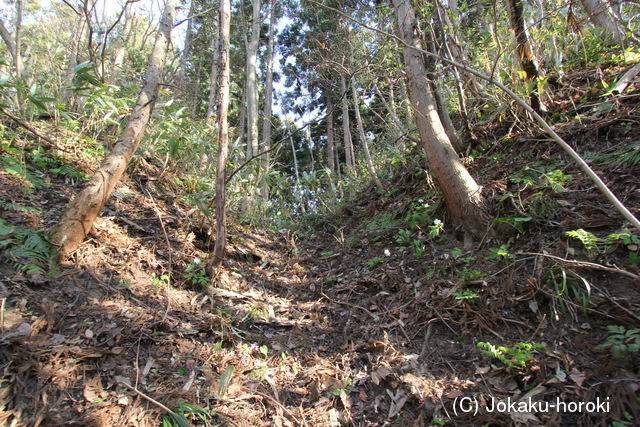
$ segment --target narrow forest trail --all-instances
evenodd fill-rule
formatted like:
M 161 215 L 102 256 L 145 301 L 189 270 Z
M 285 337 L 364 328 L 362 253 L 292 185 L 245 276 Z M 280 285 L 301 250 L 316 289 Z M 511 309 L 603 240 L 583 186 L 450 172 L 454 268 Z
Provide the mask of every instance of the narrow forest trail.
M 141 159 L 118 186 L 84 244 L 66 261 L 57 267 L 20 256 L 0 258 L 0 297 L 2 304 L 0 419 L 7 425 L 158 426 L 169 409 L 186 414 L 192 425 L 267 426 L 507 426 L 638 425 L 640 379 L 637 352 L 614 358 L 612 352 L 610 326 L 633 332 L 624 339 L 631 344 L 640 325 L 640 269 L 632 256 L 638 253 L 637 233 L 625 229 L 622 219 L 563 153 L 542 135 L 524 132 L 497 145 L 477 160 L 466 159 L 500 212 L 482 242 L 467 250 L 447 226 L 447 217 L 420 158 L 399 168 L 388 195 L 367 188 L 333 213 L 310 218 L 289 229 L 270 230 L 232 222 L 225 270 L 227 287 L 205 292 L 202 271 L 210 240 L 207 223 L 170 174 Z M 583 107 L 592 115 L 557 127 L 589 160 L 617 194 L 635 211 L 640 204 L 640 165 L 637 154 L 640 130 L 624 126 L 629 117 L 637 119 L 639 105 L 630 101 L 619 109 L 626 115 L 613 117 L 593 107 Z M 24 233 L 51 228 L 82 181 L 53 174 L 30 158 L 26 178 L 15 176 L 6 160 L 0 174 L 0 199 L 5 200 L 1 217 L 18 229 L 1 229 L 6 248 Z M 606 410 L 589 413 L 572 405 L 558 409 L 526 406 L 508 412 L 494 403 L 530 401 L 574 405 L 607 401 Z M 479 138 L 490 139 L 509 130 L 507 124 L 491 123 L 475 132 Z M 74 166 L 89 173 L 87 161 Z M 27 153 L 35 142 L 25 141 Z M 207 421 L 198 421 L 194 409 Z

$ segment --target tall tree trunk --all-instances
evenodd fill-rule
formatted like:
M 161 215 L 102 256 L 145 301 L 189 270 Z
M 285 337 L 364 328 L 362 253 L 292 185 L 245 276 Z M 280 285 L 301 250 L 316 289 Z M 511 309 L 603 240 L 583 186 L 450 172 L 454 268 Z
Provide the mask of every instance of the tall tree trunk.
M 344 148 L 345 154 L 346 169 L 348 174 L 353 171 L 354 162 L 354 158 L 353 145 L 351 137 L 349 114 L 348 102 L 346 94 L 347 89 L 345 76 L 341 76 L 341 81 L 343 96 L 342 105 L 343 127 Z
M 15 39 L 15 50 L 14 61 L 16 72 L 16 82 L 21 86 L 23 82 L 23 63 L 21 59 L 21 29 L 23 1 L 21 0 L 17 0 L 16 5 Z M 16 92 L 17 96 L 20 115 L 21 119 L 25 119 L 25 108 L 22 89 L 18 88 Z
M 296 151 L 293 138 L 294 137 L 290 136 L 290 143 L 292 152 L 292 156 L 294 164 L 294 168 L 296 180 L 296 188 L 295 195 L 296 193 L 296 198 L 298 202 L 302 213 L 306 213 L 305 203 L 304 200 L 300 181 L 300 177 L 297 158 Z
M 207 271 L 210 277 L 215 279 L 219 273 L 223 263 L 226 245 L 226 191 L 225 186 L 226 176 L 225 172 L 228 152 L 228 120 L 230 65 L 230 17 L 231 11 L 230 0 L 221 0 L 219 17 L 220 63 L 221 68 L 219 90 L 218 121 L 218 154 L 216 176 L 216 192 L 215 199 L 216 221 L 216 239 L 213 253 L 207 262 Z
M 326 130 L 327 136 L 327 145 L 326 150 L 327 166 L 331 173 L 335 173 L 336 169 L 335 157 L 334 128 L 334 123 L 333 112 L 334 108 L 332 96 L 330 89 L 325 89 L 325 96 L 327 108 Z
M 260 37 L 260 28 L 261 24 L 260 15 L 260 0 L 252 0 L 252 24 L 250 40 L 247 49 L 246 72 L 246 85 L 245 89 L 247 102 L 247 135 L 248 139 L 247 156 L 249 158 L 258 153 L 259 146 L 258 129 L 258 96 L 257 73 L 257 59 Z
M 354 79 L 351 84 L 352 88 L 352 93 L 355 115 L 360 139 L 364 150 L 367 169 L 371 178 L 374 182 L 379 190 L 384 193 L 385 189 L 376 173 L 371 156 L 366 135 L 364 129 L 359 107 L 359 99 Z
M 277 16 L 276 10 L 277 4 L 276 0 L 271 0 L 270 5 L 270 13 L 269 32 L 267 49 L 264 103 L 262 136 L 261 151 L 266 152 L 261 159 L 262 166 L 260 170 L 260 183 L 263 200 L 268 200 L 269 196 L 269 190 L 266 179 L 270 166 L 270 157 L 268 152 L 271 146 L 272 124 L 273 86 L 273 66 Z
M 80 49 L 83 44 L 83 40 L 85 33 L 86 22 L 82 16 L 78 16 L 70 44 L 69 55 L 65 77 L 65 87 L 62 96 L 62 98 L 66 106 L 71 110 L 72 108 L 71 101 L 74 94 L 72 89 L 73 83 L 73 79 L 75 75 L 75 68 L 80 62 L 78 56 Z
M 168 0 L 166 4 L 146 73 L 144 86 L 133 109 L 130 118 L 113 150 L 105 159 L 85 188 L 69 205 L 52 233 L 51 242 L 58 247 L 58 256 L 65 256 L 77 249 L 89 231 L 134 154 L 144 133 L 153 109 L 157 96 L 164 66 L 176 9 L 177 0 Z
M 217 83 L 217 73 L 219 65 L 219 46 L 220 34 L 217 30 L 213 42 L 213 58 L 211 70 L 210 75 L 210 86 L 208 106 L 207 110 L 206 119 L 206 124 L 210 126 L 213 122 L 213 116 L 215 111 L 217 90 L 218 86 Z
M 114 78 L 118 76 L 123 65 L 126 52 L 126 48 L 130 37 L 135 17 L 135 8 L 134 10 L 135 3 L 131 2 L 127 2 L 125 6 L 125 20 L 123 28 L 115 43 L 115 48 L 113 54 L 112 71 L 111 73 Z
M 184 41 L 184 45 L 183 50 L 181 54 L 180 61 L 180 68 L 178 76 L 177 86 L 181 89 L 184 89 L 186 84 L 186 78 L 190 47 L 191 45 L 193 29 L 192 20 L 193 13 L 195 9 L 195 0 L 191 0 L 187 20 L 187 26 Z
M 526 74 L 525 81 L 532 81 L 535 83 L 533 89 L 530 94 L 531 107 L 539 114 L 543 114 L 546 110 L 540 99 L 537 83 L 539 76 L 537 61 L 530 44 L 524 20 L 523 5 L 523 0 L 506 0 L 508 10 L 512 29 L 515 35 L 518 55 L 522 67 Z
M 425 62 L 423 54 L 416 50 L 405 46 L 403 52 L 408 84 L 408 89 L 422 144 L 427 155 L 436 182 L 442 191 L 451 222 L 464 233 L 465 243 L 469 243 L 471 238 L 482 235 L 485 229 L 486 218 L 483 210 L 485 203 L 480 187 L 475 181 L 456 154 L 437 114 L 437 109 L 429 88 L 425 73 Z M 399 36 L 407 46 L 421 48 L 420 39 L 416 33 L 418 26 L 410 0 L 393 0 L 397 21 Z
M 615 19 L 613 11 L 608 1 L 606 0 L 580 0 L 583 6 L 594 26 L 605 30 L 613 40 L 615 42 L 621 43 L 623 34 Z

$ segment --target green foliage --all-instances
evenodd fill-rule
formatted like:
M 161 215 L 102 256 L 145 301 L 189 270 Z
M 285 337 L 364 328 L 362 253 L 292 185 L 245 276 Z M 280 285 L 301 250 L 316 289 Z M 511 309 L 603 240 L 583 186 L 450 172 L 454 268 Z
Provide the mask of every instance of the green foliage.
M 555 192 L 560 192 L 564 190 L 563 185 L 572 179 L 571 175 L 567 175 L 557 168 L 564 164 L 559 161 L 537 161 L 530 166 L 526 166 L 511 174 L 510 178 L 511 182 L 523 184 L 525 187 L 537 185 L 541 188 L 549 188 Z
M 521 218 L 507 217 L 502 218 L 497 218 L 492 220 L 492 223 L 499 224 L 501 223 L 508 224 L 514 227 L 518 232 L 523 233 L 524 229 L 523 224 L 531 220 L 531 217 Z
M 407 214 L 404 219 L 408 226 L 413 229 L 426 225 L 432 221 L 432 217 L 438 207 L 438 203 L 425 203 L 423 197 L 411 205 Z M 429 196 L 432 197 L 432 195 L 426 195 L 425 197 Z
M 471 303 L 475 302 L 475 300 L 480 297 L 479 296 L 478 294 L 469 289 L 465 289 L 465 290 L 457 292 L 452 293 L 452 294 L 456 300 L 460 300 L 467 301 Z
M 568 237 L 574 238 L 580 241 L 584 246 L 587 251 L 592 252 L 599 250 L 597 244 L 599 240 L 595 235 L 589 232 L 582 229 L 572 230 L 565 233 Z
M 418 239 L 414 239 L 411 245 L 414 251 L 412 256 L 416 257 L 416 258 L 420 256 L 424 253 L 426 249 L 426 245 Z
M 565 301 L 566 299 L 578 301 L 586 314 L 586 309 L 590 302 L 591 298 L 591 286 L 587 280 L 575 273 L 568 275 L 563 266 L 556 264 L 549 271 L 547 279 L 547 283 L 552 285 L 555 293 L 554 308 L 556 303 L 560 305 L 562 312 L 566 315 L 568 311 Z M 576 284 L 577 278 L 580 282 Z M 578 284 L 582 283 L 583 287 Z
M 461 283 L 467 283 L 472 281 L 482 276 L 482 275 L 479 271 L 465 267 L 463 267 L 462 271 L 459 271 L 461 278 Z
M 187 419 L 187 418 L 194 419 L 206 426 L 220 426 L 224 424 L 220 423 L 212 423 L 217 414 L 215 411 L 195 405 L 187 403 L 179 403 L 173 410 L 174 414 L 166 414 L 162 416 L 162 427 L 191 427 L 191 425 Z
M 13 154 L 17 153 L 17 157 L 13 155 L 2 155 L 2 164 L 5 170 L 5 171 L 18 177 L 22 180 L 25 185 L 22 190 L 26 194 L 30 194 L 35 190 L 44 188 L 46 184 L 42 175 L 31 165 L 27 163 L 23 154 L 18 150 L 12 150 Z
M 531 353 L 534 351 L 546 351 L 546 347 L 544 345 L 537 343 L 517 343 L 512 347 L 496 346 L 488 342 L 479 342 L 477 345 L 478 348 L 485 349 L 482 355 L 487 355 L 496 358 L 509 367 L 514 369 L 523 370 L 534 360 Z
M 589 152 L 583 153 L 583 158 L 597 165 L 604 166 L 616 166 L 625 163 L 629 166 L 634 166 L 640 163 L 640 139 L 624 146 L 616 148 L 609 152 L 605 151 Z
M 152 285 L 156 286 L 168 284 L 169 282 L 169 275 L 167 274 L 162 274 L 162 275 L 158 277 L 154 277 L 152 280 Z
M 502 245 L 498 248 L 489 248 L 489 253 L 486 257 L 486 259 L 493 259 L 497 258 L 502 257 L 506 260 L 513 256 L 509 254 L 508 250 L 510 246 L 510 242 Z
M 206 266 L 199 258 L 195 258 L 186 268 L 184 278 L 192 284 L 199 286 L 206 286 L 210 280 L 207 274 L 206 270 Z
M 626 329 L 622 326 L 612 325 L 607 326 L 609 331 L 609 335 L 604 342 L 594 347 L 597 349 L 610 348 L 614 359 L 619 359 L 627 355 L 640 352 L 640 329 Z
M 440 233 L 444 231 L 444 223 L 438 219 L 434 219 L 433 224 L 434 225 L 429 226 L 429 229 L 428 234 L 430 238 L 434 238 L 439 237 Z
M 384 263 L 384 259 L 379 257 L 373 257 L 366 262 L 366 266 L 371 270 L 376 268 Z
M 51 246 L 44 236 L 44 231 L 36 231 L 29 229 L 16 227 L 4 220 L 0 218 L 0 250 L 8 261 L 12 262 L 17 269 L 28 274 L 39 273 L 44 274 L 45 270 L 44 266 L 48 263 L 51 253 Z
M 89 177 L 81 171 L 74 169 L 71 165 L 60 158 L 47 155 L 41 147 L 37 148 L 29 153 L 29 157 L 32 162 L 39 167 L 48 169 L 47 170 L 52 174 L 59 177 L 63 177 L 73 182 L 77 182 L 90 179 Z
M 410 230 L 402 229 L 400 230 L 399 230 L 395 238 L 396 244 L 397 242 L 399 246 L 400 244 L 400 249 L 405 249 L 407 248 L 411 245 L 412 241 L 412 234 Z

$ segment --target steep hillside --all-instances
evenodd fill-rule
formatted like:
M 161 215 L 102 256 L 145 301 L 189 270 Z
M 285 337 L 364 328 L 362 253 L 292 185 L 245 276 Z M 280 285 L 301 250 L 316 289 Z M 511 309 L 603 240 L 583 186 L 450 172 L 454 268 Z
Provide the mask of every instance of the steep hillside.
M 156 426 L 178 425 L 181 413 L 194 425 L 281 426 L 377 426 L 478 425 L 507 426 L 638 425 L 640 421 L 640 328 L 640 232 L 631 228 L 568 157 L 525 118 L 504 112 L 473 131 L 486 148 L 465 160 L 494 203 L 494 216 L 483 240 L 467 248 L 455 237 L 419 149 L 399 165 L 387 195 L 367 188 L 332 214 L 319 215 L 288 230 L 231 223 L 226 266 L 229 287 L 205 291 L 204 263 L 212 238 L 208 222 L 190 202 L 176 170 L 158 168 L 150 159 L 138 158 L 117 188 L 83 246 L 60 265 L 51 265 L 44 232 L 52 227 L 104 148 L 81 144 L 59 147 L 57 157 L 8 121 L 4 124 L 16 139 L 3 143 L 0 176 L 0 298 L 2 302 L 0 418 L 6 425 Z M 581 154 L 633 213 L 640 214 L 640 84 L 620 97 L 605 97 L 595 70 L 579 70 L 560 79 L 555 97 L 562 100 L 550 114 L 558 132 Z M 613 80 L 623 71 L 611 67 L 604 78 Z

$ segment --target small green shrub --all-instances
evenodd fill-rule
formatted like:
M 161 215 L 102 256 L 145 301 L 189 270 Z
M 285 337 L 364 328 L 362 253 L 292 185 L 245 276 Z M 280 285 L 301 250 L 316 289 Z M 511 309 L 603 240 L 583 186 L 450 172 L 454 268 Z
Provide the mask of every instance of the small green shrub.
M 186 268 L 184 278 L 194 285 L 205 286 L 209 283 L 210 280 L 206 272 L 206 266 L 199 258 L 195 258 Z
M 45 274 L 45 266 L 48 262 L 51 254 L 52 246 L 46 239 L 43 231 L 36 231 L 29 229 L 17 227 L 0 218 L 0 251 L 8 261 L 12 263 L 17 269 L 28 274 L 38 273 Z
M 544 345 L 537 343 L 516 343 L 513 347 L 495 346 L 493 344 L 486 342 L 479 342 L 476 347 L 484 349 L 483 355 L 487 355 L 499 359 L 504 364 L 511 368 L 520 370 L 526 368 L 528 363 L 533 360 L 531 353 L 534 351 L 546 351 L 546 347 Z
M 612 325 L 608 325 L 609 335 L 602 344 L 596 345 L 596 349 L 610 348 L 613 359 L 619 359 L 627 355 L 640 352 L 640 329 L 626 329 L 622 326 Z

